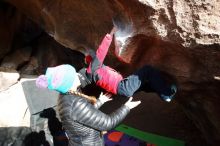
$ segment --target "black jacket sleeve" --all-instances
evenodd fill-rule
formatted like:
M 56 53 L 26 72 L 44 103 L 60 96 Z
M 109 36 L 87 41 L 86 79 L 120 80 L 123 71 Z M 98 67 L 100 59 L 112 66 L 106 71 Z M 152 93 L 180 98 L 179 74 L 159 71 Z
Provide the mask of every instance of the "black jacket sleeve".
M 81 84 L 81 88 L 83 88 L 88 85 L 92 83 L 92 76 L 90 75 L 86 72 L 86 68 L 82 68 L 82 69 L 78 71 L 78 76 Z
M 106 131 L 111 129 L 117 126 L 125 117 L 129 112 L 131 110 L 126 106 L 124 105 L 119 108 L 112 113 L 108 115 L 104 113 L 96 108 L 85 99 L 81 97 L 73 95 L 65 95 L 64 97 L 59 99 L 60 100 L 58 105 L 60 105 L 60 110 L 62 110 L 62 108 L 68 108 L 66 111 L 68 110 L 67 114 L 63 115 L 63 116 L 67 116 L 62 118 L 64 119 L 68 119 L 70 118 L 70 120 L 76 121 L 89 127 L 102 131 Z

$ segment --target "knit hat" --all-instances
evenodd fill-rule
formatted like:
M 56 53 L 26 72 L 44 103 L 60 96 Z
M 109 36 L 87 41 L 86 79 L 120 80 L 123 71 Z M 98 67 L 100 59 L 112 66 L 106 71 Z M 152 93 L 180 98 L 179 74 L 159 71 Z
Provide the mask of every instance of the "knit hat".
M 62 93 L 65 93 L 72 87 L 75 80 L 77 76 L 77 74 L 75 70 L 75 68 L 70 65 L 66 64 L 62 65 L 60 65 L 55 67 L 51 67 L 47 68 L 46 73 L 45 75 L 41 75 L 37 78 L 36 82 L 36 86 L 40 88 L 47 88 L 51 90 L 56 90 Z

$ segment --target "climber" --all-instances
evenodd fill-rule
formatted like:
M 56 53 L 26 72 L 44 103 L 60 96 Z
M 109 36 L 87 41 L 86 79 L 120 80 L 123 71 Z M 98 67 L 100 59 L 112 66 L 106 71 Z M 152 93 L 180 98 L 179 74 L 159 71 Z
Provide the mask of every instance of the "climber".
M 170 102 L 173 98 L 177 91 L 177 87 L 173 84 L 169 86 L 161 76 L 159 71 L 155 68 L 151 66 L 147 65 L 144 66 L 131 75 L 125 78 L 123 78 L 121 74 L 120 74 L 116 71 L 108 66 L 105 66 L 103 63 L 104 60 L 106 55 L 107 55 L 108 49 L 112 41 L 113 36 L 116 31 L 116 27 L 113 27 L 113 28 L 110 33 L 105 36 L 95 54 L 96 55 L 90 56 L 86 56 L 86 60 L 88 64 L 88 68 L 82 68 L 77 74 L 77 80 L 79 80 L 80 84 L 80 88 L 84 88 L 85 86 L 94 82 L 99 86 L 109 92 L 113 94 L 116 94 L 124 96 L 129 97 L 133 96 L 134 93 L 138 91 L 144 91 L 149 90 L 145 88 L 148 87 L 150 88 L 158 94 L 163 101 Z M 77 90 L 77 88 L 74 89 Z
M 174 96 L 177 91 L 177 89 L 176 85 L 172 84 L 173 85 L 168 85 L 162 77 L 157 69 L 151 66 L 146 65 L 137 71 L 133 74 L 123 79 L 122 75 L 121 75 L 113 69 L 108 66 L 105 66 L 103 63 L 104 60 L 106 55 L 107 55 L 108 49 L 111 43 L 113 38 L 113 34 L 117 31 L 116 27 L 113 27 L 113 28 L 110 33 L 111 34 L 106 34 L 95 55 L 86 55 L 85 59 L 88 66 L 89 67 L 81 69 L 78 73 L 79 78 L 82 83 L 83 87 L 92 82 L 93 81 L 99 86 L 111 93 L 129 97 L 134 95 L 133 94 L 138 91 L 145 90 L 147 90 L 144 88 L 149 87 L 154 91 L 159 94 L 162 100 L 169 102 L 173 99 Z

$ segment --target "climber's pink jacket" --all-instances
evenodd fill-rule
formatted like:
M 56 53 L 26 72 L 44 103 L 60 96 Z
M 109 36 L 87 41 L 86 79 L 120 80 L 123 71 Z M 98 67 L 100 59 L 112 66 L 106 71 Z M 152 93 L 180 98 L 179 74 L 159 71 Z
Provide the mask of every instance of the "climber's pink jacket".
M 123 79 L 122 75 L 117 72 L 113 69 L 109 67 L 104 65 L 103 62 L 106 56 L 111 43 L 113 38 L 114 37 L 107 33 L 99 46 L 99 47 L 96 52 L 96 56 L 95 56 L 87 69 L 87 73 L 91 75 L 92 75 L 93 80 L 97 83 L 95 84 L 101 87 L 107 91 L 113 93 L 113 94 L 117 94 L 117 89 L 119 82 Z

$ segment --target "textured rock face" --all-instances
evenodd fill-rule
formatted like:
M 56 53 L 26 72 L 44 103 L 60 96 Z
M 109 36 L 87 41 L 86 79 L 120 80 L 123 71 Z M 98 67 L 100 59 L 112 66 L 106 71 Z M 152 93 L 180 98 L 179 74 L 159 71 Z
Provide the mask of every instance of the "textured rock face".
M 117 68 L 126 75 L 145 64 L 149 64 L 157 67 L 170 77 L 176 80 L 179 87 L 179 91 L 177 96 L 177 100 L 187 114 L 201 131 L 206 138 L 209 144 L 213 145 L 220 141 L 220 119 L 219 114 L 220 82 L 218 78 L 220 74 L 220 2 L 217 0 L 190 1 L 178 0 L 136 0 L 117 1 L 89 0 L 80 1 L 66 0 L 46 1 L 34 0 L 10 0 L 9 3 L 15 6 L 35 22 L 59 43 L 66 47 L 83 52 L 85 48 L 96 50 L 103 36 L 112 29 L 112 19 L 119 29 L 115 39 L 116 47 L 112 45 L 106 60 L 106 64 L 111 65 Z M 114 52 L 121 61 L 116 60 Z M 120 43 L 123 47 L 118 47 Z M 121 62 L 129 63 L 126 65 Z
M 197 44 L 207 44 L 220 43 L 220 37 L 219 39 L 220 31 L 219 25 L 220 19 L 219 21 L 220 13 L 220 4 L 218 0 L 203 0 L 205 1 L 197 0 L 193 1 L 189 0 L 186 1 L 182 0 L 161 0 L 157 1 L 147 0 L 140 0 L 140 2 L 153 9 L 154 11 L 153 15 L 149 16 L 154 28 L 157 32 L 157 34 L 166 39 L 172 40 L 178 39 L 177 41 L 185 46 L 193 46 Z
M 128 22 L 129 17 L 133 24 L 134 34 L 144 34 L 148 36 L 155 36 L 164 40 L 173 41 L 184 46 L 194 46 L 200 44 L 204 44 L 208 45 L 216 43 L 220 44 L 220 29 L 218 24 L 220 23 L 219 16 L 220 18 L 220 3 L 216 0 L 193 1 L 161 0 L 157 1 L 153 0 L 127 1 L 116 1 L 110 2 L 108 1 L 104 2 L 100 0 L 92 1 L 84 1 L 80 2 L 72 1 L 56 1 L 52 2 L 42 1 L 25 1 L 21 3 L 16 0 L 9 1 L 19 8 L 25 13 L 26 13 L 41 25 L 47 32 L 64 45 L 72 48 L 76 47 L 75 44 L 87 45 L 94 48 L 94 43 L 93 38 L 99 37 L 111 27 L 112 17 L 120 15 L 120 19 L 123 23 Z M 30 4 L 32 9 L 30 10 Z

